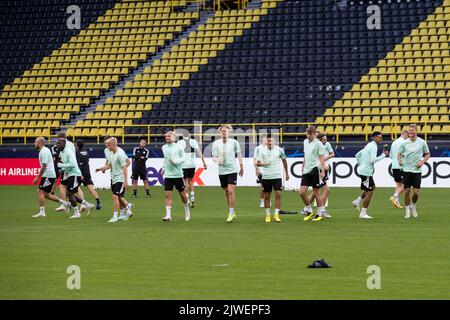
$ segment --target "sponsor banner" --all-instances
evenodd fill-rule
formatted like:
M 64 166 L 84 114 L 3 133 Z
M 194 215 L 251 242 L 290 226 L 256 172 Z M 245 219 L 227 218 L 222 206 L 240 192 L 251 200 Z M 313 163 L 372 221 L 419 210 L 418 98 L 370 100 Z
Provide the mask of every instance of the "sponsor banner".
M 330 169 L 328 185 L 338 187 L 359 187 L 361 182 L 356 170 L 357 166 L 357 162 L 355 158 L 334 158 L 329 161 Z M 450 158 L 432 158 L 423 166 L 422 183 L 422 187 L 435 187 L 450 188 Z M 197 169 L 194 178 L 195 184 L 199 186 L 219 186 L 218 167 L 211 159 L 206 159 L 208 170 L 202 169 L 200 161 L 197 161 Z M 387 158 L 375 164 L 375 170 L 374 179 L 377 186 L 382 187 L 393 187 L 395 184 L 391 172 L 391 160 Z M 299 187 L 301 180 L 301 169 L 303 158 L 287 158 L 290 180 L 284 182 L 285 187 L 290 188 L 295 188 Z M 164 182 L 161 172 L 164 159 L 156 158 L 147 160 L 148 181 L 151 186 L 158 185 L 162 185 Z M 252 158 L 244 158 L 244 177 L 238 177 L 238 186 L 257 186 L 254 166 Z M 92 175 L 95 185 L 103 187 L 109 187 L 109 174 L 95 173 L 95 168 L 103 165 L 105 159 L 92 159 L 91 164 Z M 131 167 L 128 174 L 131 176 Z M 141 180 L 138 184 L 142 184 Z
M 0 158 L 0 185 L 31 185 L 33 179 L 37 176 L 39 172 L 40 166 L 39 162 L 37 158 L 33 159 L 27 158 Z
M 0 185 L 31 185 L 34 177 L 39 173 L 39 163 L 37 159 L 0 159 Z M 356 170 L 357 163 L 355 158 L 335 158 L 330 160 L 330 172 L 328 184 L 335 187 L 359 187 L 361 182 Z M 450 158 L 432 158 L 423 166 L 422 181 L 422 187 L 431 187 L 450 188 Z M 197 159 L 197 169 L 193 180 L 197 186 L 219 186 L 218 167 L 211 159 L 205 159 L 209 169 L 203 169 Z M 395 183 L 391 174 L 391 159 L 385 159 L 375 164 L 374 178 L 376 185 L 380 187 L 393 187 Z M 162 172 L 163 158 L 153 158 L 147 160 L 148 183 L 152 186 L 161 186 L 164 182 L 161 172 Z M 91 175 L 96 187 L 105 188 L 110 188 L 110 172 L 103 173 L 94 170 L 104 165 L 104 159 L 98 158 L 90 160 Z M 301 174 L 302 158 L 287 158 L 290 180 L 283 182 L 286 188 L 298 188 L 301 181 Z M 256 179 L 252 158 L 244 158 L 244 177 L 238 177 L 238 186 L 257 186 Z M 128 172 L 131 177 L 131 165 Z M 143 185 L 140 179 L 138 184 Z
M 334 158 L 329 160 L 330 171 L 329 178 L 327 182 L 329 186 L 342 187 L 355 187 L 360 186 L 361 180 L 357 172 L 357 163 L 356 158 Z M 450 188 L 450 158 L 431 158 L 425 164 L 422 169 L 422 180 L 421 187 L 435 187 Z M 392 187 L 396 185 L 392 176 L 391 163 L 391 159 L 387 158 L 380 161 L 375 164 L 375 171 L 373 176 L 376 186 L 383 187 Z M 298 187 L 301 180 L 301 174 L 302 158 L 288 159 L 289 167 L 289 172 L 291 179 L 286 183 L 286 187 Z

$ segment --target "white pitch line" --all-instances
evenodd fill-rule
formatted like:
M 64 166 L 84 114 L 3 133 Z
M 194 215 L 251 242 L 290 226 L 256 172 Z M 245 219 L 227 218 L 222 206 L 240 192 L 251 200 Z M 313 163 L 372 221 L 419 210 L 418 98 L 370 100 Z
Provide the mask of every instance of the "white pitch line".
M 228 267 L 228 264 L 214 264 L 216 265 L 212 265 L 212 267 Z

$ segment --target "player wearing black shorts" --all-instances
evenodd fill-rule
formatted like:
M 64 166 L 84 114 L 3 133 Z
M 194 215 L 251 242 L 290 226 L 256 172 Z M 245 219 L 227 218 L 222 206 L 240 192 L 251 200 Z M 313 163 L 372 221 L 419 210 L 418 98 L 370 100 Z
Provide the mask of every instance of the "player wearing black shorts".
M 183 148 L 175 142 L 175 133 L 169 130 L 165 135 L 166 144 L 162 148 L 164 159 L 163 170 L 165 197 L 166 215 L 161 219 L 166 222 L 173 220 L 171 216 L 172 202 L 172 192 L 174 187 L 177 189 L 184 207 L 185 217 L 185 221 L 190 221 L 190 212 L 188 196 L 185 191 L 185 187 L 183 179 L 183 174 L 182 165 L 185 160 L 186 156 Z
M 89 191 L 96 200 L 96 210 L 100 210 L 102 206 L 99 196 L 94 187 L 94 184 L 92 180 L 91 175 L 89 163 L 89 155 L 88 151 L 84 149 L 84 141 L 79 138 L 76 142 L 76 147 L 77 149 L 76 154 L 78 165 L 80 169 L 82 175 L 81 180 L 81 184 L 87 187 Z
M 430 157 L 430 151 L 426 142 L 418 136 L 417 126 L 413 124 L 409 126 L 409 138 L 401 146 L 397 156 L 399 163 L 403 168 L 403 182 L 405 193 L 404 199 L 405 209 L 405 218 L 409 219 L 411 214 L 415 219 L 418 215 L 416 205 L 418 201 L 421 186 L 422 170 L 423 167 Z
M 44 205 L 45 199 L 60 203 L 63 205 L 69 205 L 65 201 L 51 194 L 52 188 L 54 184 L 56 176 L 55 170 L 53 162 L 53 158 L 50 150 L 45 145 L 46 140 L 42 137 L 37 137 L 34 144 L 36 150 L 39 151 L 39 162 L 41 167 L 37 176 L 33 180 L 33 184 L 36 184 L 39 180 L 38 195 L 38 202 L 40 210 L 38 214 L 32 216 L 36 218 L 46 217 L 45 209 Z
M 399 200 L 400 195 L 404 192 L 403 181 L 403 167 L 399 164 L 397 156 L 401 146 L 409 137 L 409 133 L 406 129 L 402 131 L 401 136 L 392 143 L 390 147 L 390 156 L 392 163 L 391 162 L 392 171 L 392 175 L 394 179 L 396 185 L 394 194 L 389 198 L 394 208 L 403 208 L 400 203 L 400 198 Z
M 149 190 L 147 169 L 146 162 L 149 157 L 149 151 L 146 147 L 146 141 L 143 137 L 139 141 L 139 145 L 133 149 L 133 156 L 132 173 L 131 177 L 133 184 L 133 193 L 132 197 L 135 198 L 137 197 L 138 185 L 138 179 L 140 178 L 143 182 L 146 193 L 146 197 L 149 198 L 151 197 Z
M 230 132 L 232 131 L 232 127 L 228 125 L 224 125 L 219 129 L 221 136 L 221 138 L 214 141 L 212 151 L 213 161 L 217 163 L 219 168 L 219 176 L 220 184 L 224 192 L 229 212 L 226 222 L 230 223 L 236 220 L 235 207 L 236 197 L 235 192 L 237 181 L 237 174 L 242 177 L 244 173 L 243 161 L 240 146 L 238 141 L 230 138 Z M 236 160 L 236 156 L 239 161 L 239 168 L 237 167 Z
M 312 219 L 312 221 L 319 221 L 323 220 L 324 213 L 326 212 L 322 202 L 322 198 L 320 195 L 321 180 L 324 178 L 325 174 L 324 148 L 322 143 L 316 138 L 317 135 L 315 126 L 308 126 L 306 133 L 306 138 L 303 143 L 304 159 L 302 169 L 302 177 L 300 189 L 300 195 L 306 207 L 301 211 L 305 215 L 304 220 L 305 221 Z M 317 203 L 317 214 L 315 214 L 311 206 L 311 197 L 308 196 L 308 187 L 313 187 L 313 195 Z
M 63 185 L 62 177 L 61 173 L 58 168 L 57 165 L 60 160 L 59 156 L 60 152 L 60 151 L 55 144 L 51 148 L 51 152 L 52 154 L 55 171 L 56 176 L 55 181 L 55 182 L 52 187 L 51 194 L 54 194 L 56 188 L 59 184 L 60 196 L 61 199 L 66 199 L 66 193 L 65 188 Z M 61 207 L 54 209 L 57 211 L 63 211 L 67 209 L 63 206 L 59 206 Z
M 74 212 L 74 214 L 69 218 L 80 218 L 81 215 L 76 203 L 80 203 L 87 211 L 88 216 L 95 205 L 89 203 L 79 196 L 83 193 L 78 193 L 81 180 L 81 172 L 78 166 L 75 147 L 70 146 L 65 138 L 59 138 L 57 142 L 57 146 L 60 151 L 60 158 L 61 162 L 58 163 L 58 167 L 63 173 L 63 177 L 65 182 L 65 186 L 68 198 Z
M 267 144 L 267 137 L 262 135 L 261 140 L 261 144 L 256 147 L 254 151 L 253 162 L 255 169 L 255 174 L 257 178 L 256 183 L 260 186 L 259 191 L 260 204 L 260 208 L 264 208 L 264 194 L 262 182 L 262 175 L 263 169 L 262 167 L 258 167 L 256 162 L 260 152 Z
M 270 134 L 267 135 L 266 146 L 260 149 L 256 158 L 256 166 L 264 168 L 262 175 L 262 182 L 264 194 L 264 205 L 266 217 L 266 224 L 271 222 L 270 206 L 271 207 L 270 201 L 272 190 L 275 192 L 275 206 L 273 218 L 273 221 L 277 222 L 281 222 L 279 215 L 281 204 L 282 176 L 282 172 L 280 169 L 280 158 L 283 165 L 287 181 L 289 177 L 286 155 L 283 149 L 275 145 L 274 139 Z
M 194 208 L 196 200 L 195 198 L 194 179 L 196 171 L 196 157 L 200 158 L 203 164 L 203 169 L 206 170 L 207 166 L 200 147 L 197 141 L 191 137 L 190 133 L 186 130 L 182 130 L 182 138 L 176 143 L 182 147 L 186 155 L 185 161 L 182 165 L 184 183 L 186 187 L 185 191 L 188 195 L 190 202 L 191 207 Z
M 382 136 L 381 132 L 376 131 L 372 133 L 372 141 L 367 144 L 362 150 L 358 151 L 355 156 L 357 160 L 357 173 L 361 179 L 361 194 L 352 203 L 353 207 L 357 210 L 361 219 L 371 219 L 372 217 L 367 214 L 367 211 L 375 189 L 375 184 L 373 179 L 375 163 L 382 160 L 390 154 L 388 148 L 384 147 L 381 155 L 377 157 L 378 146 L 382 141 Z

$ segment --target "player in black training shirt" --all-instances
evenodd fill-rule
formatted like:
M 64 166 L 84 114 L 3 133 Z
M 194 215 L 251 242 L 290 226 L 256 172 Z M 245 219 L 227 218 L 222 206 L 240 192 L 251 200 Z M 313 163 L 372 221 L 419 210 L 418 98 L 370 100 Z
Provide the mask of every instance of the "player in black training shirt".
M 96 208 L 97 210 L 101 209 L 102 205 L 97 192 L 96 192 L 91 176 L 89 165 L 89 155 L 87 150 L 84 150 L 84 141 L 80 139 L 76 141 L 76 156 L 79 167 L 82 175 L 82 179 L 81 183 L 88 188 L 89 191 L 96 200 Z
M 146 140 L 142 138 L 139 141 L 139 146 L 134 148 L 133 153 L 133 157 L 132 174 L 131 176 L 133 184 L 134 189 L 132 197 L 137 198 L 138 182 L 139 177 L 143 181 L 147 196 L 147 198 L 150 198 L 146 165 L 146 161 L 149 157 L 149 150 L 145 148 L 146 144 Z

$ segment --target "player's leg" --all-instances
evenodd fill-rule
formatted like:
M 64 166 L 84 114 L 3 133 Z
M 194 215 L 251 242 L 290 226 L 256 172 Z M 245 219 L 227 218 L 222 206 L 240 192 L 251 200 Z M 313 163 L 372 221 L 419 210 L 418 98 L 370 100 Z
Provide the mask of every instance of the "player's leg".
M 359 217 L 362 218 L 372 218 L 367 214 L 367 210 L 369 206 L 371 199 L 373 195 L 373 190 L 371 191 L 366 191 L 365 196 L 362 202 L 362 206 Z
M 419 198 L 420 189 L 421 185 L 421 173 L 413 173 L 412 176 L 412 202 L 410 205 L 411 214 L 412 214 L 415 219 L 417 217 L 417 213 L 416 204 Z
M 363 218 L 368 219 L 372 218 L 367 214 L 367 210 L 371 200 L 375 186 L 374 182 L 373 177 L 369 176 L 361 176 L 361 187 L 362 192 L 359 198 L 354 201 L 353 202 L 353 206 L 358 209 L 361 205 L 362 207 L 359 212 L 359 218 Z
M 80 199 L 81 199 L 82 202 L 84 199 L 84 193 L 81 188 L 78 188 L 78 191 L 74 194 Z
M 322 188 L 321 189 L 321 200 L 323 209 L 322 214 L 322 216 L 327 218 L 331 218 L 331 214 L 330 216 L 326 209 L 326 205 L 328 200 L 329 192 L 329 188 L 327 184 L 323 184 Z
M 402 208 L 402 206 L 400 204 L 400 200 L 399 198 L 402 193 L 403 193 L 404 189 L 403 183 L 399 182 L 396 182 L 396 186 L 394 195 L 393 195 L 395 202 L 396 207 L 398 208 Z
M 146 198 L 150 198 L 151 197 L 149 189 L 148 180 L 148 176 L 147 169 L 144 167 L 140 167 L 138 171 L 138 178 L 139 178 L 143 181 L 144 187 L 146 194 Z
M 311 191 L 308 195 L 309 197 L 309 202 L 312 206 L 316 206 L 317 208 L 317 204 L 314 192 L 312 192 L 312 189 L 311 190 L 309 186 L 308 191 Z
M 259 185 L 259 190 L 260 208 L 266 207 L 265 206 L 265 197 L 264 186 L 262 181 L 262 177 L 261 173 L 258 177 L 257 182 Z
M 146 176 L 143 180 L 144 188 L 146 193 L 146 197 L 149 198 L 151 197 L 149 187 L 148 180 Z
M 413 204 L 411 202 L 411 194 L 413 193 L 414 181 L 413 177 L 413 173 L 408 172 L 404 172 L 403 176 L 404 196 L 405 217 L 406 219 L 410 218 L 412 211 Z
M 65 186 L 67 197 L 69 201 L 74 212 L 74 214 L 69 218 L 80 218 L 81 216 L 78 208 L 76 194 L 78 193 L 79 185 L 79 181 L 77 176 L 69 176 L 65 181 Z
M 137 197 L 138 185 L 138 179 L 132 179 L 133 191 L 132 197 L 135 198 Z
M 227 187 L 223 188 L 223 190 L 224 192 L 227 205 L 228 209 L 230 207 L 229 200 L 228 191 L 228 187 Z
M 195 205 L 195 196 L 194 183 L 193 178 L 188 178 L 187 180 L 187 184 L 186 184 L 188 187 L 190 196 L 189 200 L 190 199 L 191 206 L 194 207 Z
M 93 184 L 88 184 L 87 187 L 89 191 L 96 201 L 96 209 L 99 210 L 100 210 L 102 206 L 101 201 L 97 192 Z
M 271 222 L 271 218 L 270 209 L 271 205 L 270 201 L 272 189 L 272 184 L 271 186 L 270 180 L 262 180 L 261 183 L 263 187 L 264 202 L 265 216 L 266 214 L 265 221 L 266 223 L 270 223 Z
M 281 220 L 279 216 L 279 214 L 281 206 L 281 197 L 282 185 L 282 181 L 281 179 L 277 179 L 273 181 L 273 186 L 275 197 L 275 203 L 274 216 L 273 218 L 275 222 L 281 222 Z
M 232 184 L 229 184 L 227 190 L 228 188 L 228 200 L 230 211 L 230 212 L 234 214 L 235 203 L 236 201 L 235 191 L 236 185 Z
M 80 214 L 87 210 L 87 215 L 90 215 L 91 212 L 94 207 L 94 205 L 90 203 L 85 200 L 83 190 L 82 192 L 81 186 L 83 183 L 86 187 L 88 181 L 86 180 L 82 180 L 81 177 L 76 177 L 77 180 L 79 185 L 78 190 L 74 195 L 77 202 L 81 204 L 80 210 Z
M 172 201 L 172 190 L 166 190 L 165 193 L 165 203 L 166 213 L 165 217 L 163 217 L 162 221 L 171 221 L 171 217 Z
M 411 210 L 411 194 L 412 188 L 406 188 L 405 186 L 404 195 L 404 200 L 405 214 L 405 218 L 410 218 Z
M 119 200 L 122 209 L 125 214 L 125 216 L 124 220 L 126 220 L 129 218 L 133 217 L 133 213 L 132 210 L 133 204 L 129 202 L 125 199 L 125 190 L 123 190 L 121 194 L 119 196 Z
M 403 208 L 400 204 L 399 198 L 400 194 L 404 191 L 403 184 L 403 174 L 402 170 L 398 169 L 393 169 L 392 171 L 394 180 L 396 184 L 395 190 L 393 196 L 391 196 L 389 200 L 390 200 L 394 208 Z
M 172 193 L 174 186 L 174 184 L 173 179 L 169 178 L 165 178 L 164 180 L 165 198 L 165 205 L 166 213 L 162 220 L 166 222 L 171 221 L 172 198 Z
M 63 200 L 66 200 L 67 198 L 67 194 L 66 190 L 65 181 L 64 182 L 61 176 L 59 187 L 60 193 L 59 198 Z M 62 211 L 68 211 L 69 209 L 69 207 L 64 207 L 66 206 L 62 205 L 56 208 L 55 207 L 55 211 L 61 212 Z
M 299 190 L 299 194 L 303 202 L 305 207 L 304 208 L 301 212 L 305 217 L 309 216 L 309 215 L 313 214 L 313 210 L 311 206 L 311 198 L 308 194 L 308 186 L 304 185 L 301 185 Z M 302 178 L 302 182 L 303 184 L 303 180 Z
M 311 202 L 311 198 L 308 194 L 308 186 L 301 186 L 299 190 L 299 194 L 302 200 L 305 205 L 306 206 L 310 206 Z
M 373 191 L 370 191 L 366 192 L 366 195 L 362 203 L 362 207 L 363 209 L 367 209 L 369 206 L 373 193 Z
M 45 193 L 45 199 L 55 202 L 57 202 L 66 207 L 70 206 L 70 203 L 61 199 L 54 195 L 50 193 Z
M 74 212 L 74 214 L 69 218 L 80 218 L 81 216 L 77 205 L 77 201 L 75 196 L 75 192 L 73 192 L 69 189 L 71 188 L 67 188 L 67 196 L 72 208 Z
M 132 204 L 128 202 L 125 198 L 125 191 L 123 188 L 123 191 L 119 194 L 119 198 L 120 210 L 119 220 L 126 221 L 130 218 L 133 217 L 133 213 L 131 209 L 132 209 Z
M 235 208 L 236 198 L 235 194 L 237 179 L 237 173 L 234 173 L 226 175 L 227 193 L 229 212 L 227 220 L 227 222 L 231 222 L 235 220 L 236 219 Z
M 313 193 L 317 203 L 317 212 L 315 216 L 313 217 L 312 221 L 319 221 L 323 220 L 323 217 L 325 209 L 324 210 L 321 194 L 321 188 L 319 187 L 313 187 Z
M 45 192 L 39 188 L 37 190 L 37 197 L 39 208 L 39 213 L 36 214 L 32 216 L 33 218 L 46 217 L 45 208 Z
M 420 188 L 413 187 L 412 190 L 412 202 L 410 206 L 411 210 L 411 213 L 415 219 L 417 217 L 417 213 L 416 204 L 419 198 Z
M 185 221 L 190 221 L 190 217 L 189 200 L 188 195 L 185 191 L 186 187 L 182 178 L 178 178 L 180 179 L 177 179 L 175 187 L 179 193 L 181 200 L 183 204 L 185 215 Z
M 360 213 L 360 207 L 362 202 L 366 195 L 366 190 L 368 190 L 369 181 L 367 176 L 360 176 L 361 180 L 361 183 L 360 188 L 362 191 L 358 198 L 353 201 L 352 202 L 353 207 L 357 210 L 358 214 Z
M 113 216 L 108 222 L 114 223 L 120 221 L 118 220 L 120 209 L 120 204 L 119 195 L 115 193 L 114 191 L 112 195 L 113 207 Z

